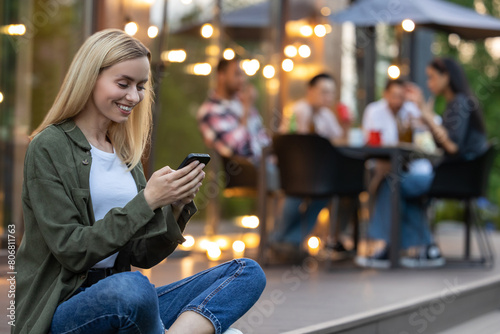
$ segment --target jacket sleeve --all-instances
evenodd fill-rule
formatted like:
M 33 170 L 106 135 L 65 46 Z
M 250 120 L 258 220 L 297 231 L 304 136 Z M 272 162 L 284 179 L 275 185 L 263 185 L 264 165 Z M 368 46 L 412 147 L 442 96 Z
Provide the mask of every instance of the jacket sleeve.
M 77 178 L 77 174 L 71 152 L 60 148 L 62 145 L 54 140 L 39 141 L 35 139 L 28 148 L 25 163 L 25 179 L 30 208 L 35 216 L 39 230 L 51 252 L 61 264 L 66 269 L 76 273 L 86 271 L 96 263 L 115 252 L 124 246 L 132 239 L 147 238 L 167 233 L 167 226 L 163 220 L 153 219 L 157 213 L 150 209 L 141 190 L 124 208 L 114 208 L 102 219 L 90 226 L 90 218 L 82 211 L 81 207 L 87 207 L 91 192 L 87 189 L 72 189 L 67 184 L 74 184 L 73 180 Z
M 137 267 L 146 269 L 154 266 L 160 262 L 173 252 L 178 245 L 186 240 L 181 236 L 189 219 L 197 210 L 193 202 L 185 205 L 178 220 L 175 219 L 170 205 L 163 208 L 161 214 L 156 214 L 153 220 L 158 219 L 166 222 L 169 233 L 167 233 L 149 238 L 144 238 L 136 240 L 131 243 L 130 254 L 130 264 Z

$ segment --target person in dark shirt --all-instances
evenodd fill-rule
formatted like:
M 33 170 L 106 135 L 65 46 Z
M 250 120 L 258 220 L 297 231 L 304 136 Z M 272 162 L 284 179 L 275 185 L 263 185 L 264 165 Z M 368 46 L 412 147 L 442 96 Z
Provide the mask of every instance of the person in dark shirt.
M 425 107 L 423 101 L 422 94 L 417 93 L 418 99 L 418 103 L 422 106 L 423 120 L 430 128 L 436 141 L 445 151 L 446 159 L 459 160 L 472 160 L 483 154 L 488 147 L 483 116 L 477 99 L 472 95 L 463 70 L 459 64 L 453 60 L 448 58 L 436 59 L 430 63 L 427 69 L 428 83 L 429 90 L 436 96 L 443 96 L 447 103 L 446 109 L 443 115 L 442 126 L 434 122 L 434 114 L 431 108 Z
M 422 115 L 422 121 L 429 127 L 436 142 L 444 151 L 444 161 L 448 162 L 453 161 L 474 160 L 486 152 L 488 146 L 482 113 L 477 100 L 471 92 L 462 67 L 454 60 L 447 58 L 440 58 L 432 61 L 427 68 L 428 84 L 429 89 L 434 96 L 443 96 L 447 103 L 441 125 L 436 122 L 436 115 L 430 105 L 425 103 L 421 90 L 415 85 L 408 85 L 407 97 L 419 105 Z M 401 249 L 416 248 L 414 255 L 401 258 L 401 265 L 408 267 L 435 267 L 443 265 L 445 262 L 438 247 L 434 243 L 427 221 L 426 212 L 427 205 L 421 201 L 421 197 L 429 191 L 434 177 L 434 173 L 414 173 L 410 172 L 401 174 Z M 389 257 L 389 242 L 391 214 L 391 208 L 390 195 L 391 191 L 389 182 L 385 179 L 379 187 L 369 233 L 372 238 L 385 240 L 385 247 L 369 257 L 356 257 L 356 264 L 365 267 L 386 268 L 390 266 Z

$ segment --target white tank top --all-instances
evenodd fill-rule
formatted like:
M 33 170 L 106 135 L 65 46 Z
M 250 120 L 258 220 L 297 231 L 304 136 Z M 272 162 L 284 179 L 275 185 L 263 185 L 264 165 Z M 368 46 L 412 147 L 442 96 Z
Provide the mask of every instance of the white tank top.
M 112 209 L 118 207 L 123 207 L 138 194 L 137 187 L 130 171 L 127 171 L 127 166 L 123 163 L 115 153 L 110 153 L 102 151 L 91 145 L 92 162 L 91 166 L 89 183 L 94 215 L 96 221 L 101 219 Z M 97 263 L 93 268 L 108 268 L 113 267 L 119 252 L 117 252 Z

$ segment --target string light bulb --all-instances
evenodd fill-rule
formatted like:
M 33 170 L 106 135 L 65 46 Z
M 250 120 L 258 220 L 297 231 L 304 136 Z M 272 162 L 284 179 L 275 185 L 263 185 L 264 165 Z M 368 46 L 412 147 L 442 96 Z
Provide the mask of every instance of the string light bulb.
M 242 218 L 242 226 L 246 228 L 256 229 L 259 225 L 259 219 L 257 216 L 253 215 L 251 216 L 246 216 Z
M 326 35 L 327 31 L 325 26 L 321 24 L 319 24 L 314 27 L 314 32 L 317 37 L 324 37 Z
M 26 32 L 26 28 L 24 24 L 14 24 L 6 27 L 7 33 L 7 34 L 12 35 L 16 35 L 20 36 L 25 34 Z
M 222 253 L 218 245 L 214 242 L 210 242 L 208 245 L 207 250 L 207 256 L 210 260 L 215 261 L 219 260 Z
M 311 54 L 311 50 L 309 46 L 304 44 L 298 48 L 298 52 L 301 57 L 304 58 L 308 58 Z
M 237 240 L 233 242 L 232 247 L 235 252 L 240 253 L 244 251 L 246 246 L 244 242 L 240 240 Z
M 326 7 L 322 7 L 320 11 L 323 16 L 327 16 L 331 15 L 331 10 L 330 8 L 325 6 Z
M 159 28 L 153 25 L 148 28 L 148 32 L 147 33 L 149 38 L 153 39 L 153 38 L 157 37 L 159 32 Z
M 164 61 L 179 63 L 184 62 L 187 56 L 186 52 L 184 50 L 180 49 L 181 50 L 174 50 L 166 51 L 162 52 L 161 57 L 162 60 Z
M 202 37 L 207 38 L 213 37 L 212 36 L 214 32 L 214 29 L 212 25 L 210 24 L 204 24 L 201 29 L 201 33 Z
M 132 21 L 130 22 L 129 22 L 125 25 L 124 30 L 128 35 L 133 36 L 138 32 L 138 24 Z
M 183 244 L 182 242 L 182 246 L 186 248 L 190 248 L 194 246 L 195 242 L 195 240 L 193 236 L 189 235 L 185 235 L 184 237 L 186 240 Z
M 415 27 L 415 23 L 411 20 L 410 19 L 406 19 L 402 21 L 402 27 L 405 31 L 410 32 L 414 31 Z
M 312 249 L 317 249 L 319 247 L 320 243 L 320 242 L 319 238 L 313 236 L 308 239 L 308 247 Z
M 194 65 L 193 69 L 193 73 L 196 75 L 206 76 L 210 74 L 212 69 L 210 64 L 208 63 L 198 63 Z
M 231 60 L 234 59 L 235 55 L 234 49 L 233 51 L 231 48 L 228 48 L 224 50 L 223 54 L 223 58 L 227 60 Z
M 387 71 L 388 75 L 391 79 L 396 79 L 400 77 L 401 72 L 398 66 L 394 65 L 390 65 L 392 66 L 389 66 Z
M 300 28 L 300 32 L 304 37 L 308 37 L 312 36 L 313 32 L 313 28 L 309 25 L 304 25 Z
M 294 66 L 294 64 L 292 60 L 290 59 L 284 59 L 282 63 L 282 69 L 286 72 L 291 72 L 293 70 Z
M 292 58 L 296 56 L 298 52 L 296 47 L 293 45 L 287 45 L 284 49 L 284 53 L 287 57 Z
M 275 75 L 275 68 L 271 65 L 266 65 L 263 69 L 263 75 L 266 79 L 270 79 L 274 77 Z

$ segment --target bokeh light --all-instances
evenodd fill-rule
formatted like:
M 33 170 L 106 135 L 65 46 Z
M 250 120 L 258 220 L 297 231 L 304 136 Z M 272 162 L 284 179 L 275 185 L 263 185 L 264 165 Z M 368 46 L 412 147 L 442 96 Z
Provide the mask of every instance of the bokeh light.
M 180 63 L 185 61 L 187 56 L 186 52 L 183 50 L 169 50 L 171 51 L 166 51 L 162 52 L 161 57 L 162 60 L 165 61 Z
M 214 29 L 212 25 L 210 24 L 204 24 L 201 29 L 201 33 L 202 37 L 206 38 L 210 38 L 213 34 L 214 33 Z
M 237 240 L 233 242 L 232 247 L 234 251 L 240 253 L 244 251 L 246 246 L 244 242 L 240 240 Z
M 297 48 L 293 45 L 287 45 L 284 49 L 284 53 L 287 57 L 292 58 L 296 56 L 298 52 Z
M 308 239 L 308 247 L 312 249 L 317 249 L 319 247 L 320 243 L 319 237 L 313 236 Z
M 12 24 L 14 25 L 9 25 L 7 28 L 7 33 L 10 35 L 24 35 L 26 32 L 26 28 L 24 24 Z
M 301 57 L 304 58 L 308 58 L 311 54 L 311 50 L 309 46 L 304 44 L 298 48 L 298 52 Z
M 293 70 L 294 66 L 294 64 L 292 60 L 290 59 L 284 59 L 282 63 L 282 69 L 286 72 L 291 72 Z
M 215 261 L 219 260 L 221 256 L 222 253 L 217 243 L 211 242 L 210 241 L 207 247 L 207 256 L 210 260 Z
M 402 27 L 405 31 L 410 32 L 412 32 L 415 28 L 415 24 L 412 20 L 408 19 L 406 19 L 402 21 Z
M 396 79 L 400 77 L 401 72 L 398 66 L 394 65 L 390 65 L 387 71 L 388 75 L 391 79 Z
M 193 236 L 189 235 L 185 235 L 184 237 L 186 240 L 182 245 L 183 247 L 190 248 L 194 246 L 195 242 L 195 240 Z
M 260 62 L 256 59 L 249 59 L 242 61 L 241 66 L 244 71 L 248 76 L 252 76 L 256 74 L 260 67 Z
M 244 216 L 242 219 L 242 226 L 246 228 L 256 229 L 259 225 L 259 219 L 257 216 L 253 215 L 251 216 Z
M 194 65 L 193 70 L 194 75 L 207 76 L 211 73 L 211 65 L 208 63 L 198 63 Z
M 266 79 L 270 79 L 274 77 L 275 75 L 275 68 L 271 65 L 266 65 L 263 69 L 263 75 Z
M 326 27 L 324 25 L 320 24 L 319 24 L 314 27 L 314 31 L 315 35 L 319 37 L 323 37 L 325 36 L 327 32 L 326 31 Z
M 234 59 L 235 55 L 234 49 L 233 51 L 231 48 L 228 48 L 224 50 L 223 54 L 223 58 L 227 60 L 231 60 Z
M 327 16 L 331 15 L 331 9 L 328 7 L 322 7 L 320 11 L 323 16 Z
M 312 36 L 313 32 L 313 28 L 309 25 L 304 25 L 300 28 L 300 32 L 304 37 L 308 37 Z
M 147 33 L 149 38 L 154 38 L 158 36 L 159 31 L 158 27 L 157 27 L 153 25 L 148 28 L 148 32 Z
M 133 36 L 138 32 L 138 27 L 137 23 L 133 22 L 129 22 L 125 25 L 124 30 L 128 35 Z

